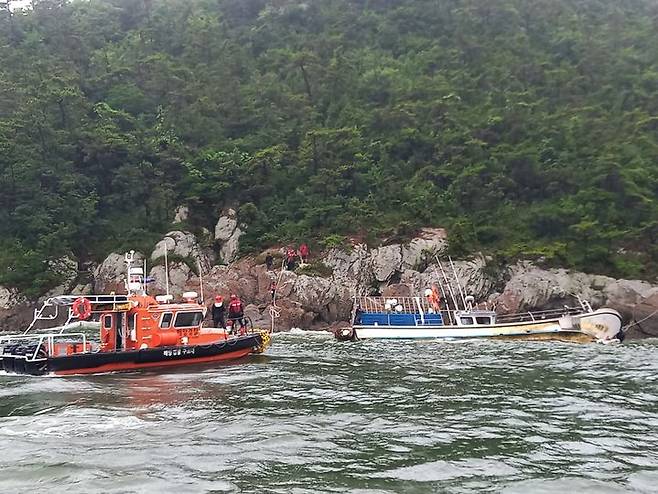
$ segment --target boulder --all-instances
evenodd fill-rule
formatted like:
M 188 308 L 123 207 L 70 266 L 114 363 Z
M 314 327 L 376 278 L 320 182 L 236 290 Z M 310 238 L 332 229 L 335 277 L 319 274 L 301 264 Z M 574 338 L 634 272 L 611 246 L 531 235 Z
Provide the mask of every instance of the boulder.
M 169 282 L 169 292 L 175 299 L 179 299 L 185 291 L 193 290 L 199 292 L 199 286 L 192 288 L 189 286 L 194 273 L 186 263 L 182 262 L 173 262 L 169 264 L 168 280 Z M 149 294 L 154 295 L 166 294 L 167 290 L 165 273 L 165 269 L 164 265 L 156 265 L 149 271 L 149 276 L 153 281 L 148 286 Z
M 18 290 L 14 289 L 7 288 L 3 286 L 0 286 L 0 310 L 8 310 L 12 309 L 18 305 L 25 302 L 25 299 L 19 294 Z
M 426 262 L 432 264 L 434 255 L 443 251 L 447 245 L 447 233 L 445 229 L 439 228 L 423 228 L 417 237 L 401 247 L 402 264 L 404 268 L 411 269 L 416 269 Z
M 408 297 L 412 296 L 412 293 L 410 285 L 405 283 L 399 283 L 397 284 L 393 284 L 386 287 L 384 289 L 382 292 L 382 296 L 386 298 L 391 298 Z
M 654 338 L 658 337 L 658 293 L 653 293 L 636 305 L 633 309 L 630 323 L 626 335 L 627 339 Z
M 260 310 L 258 306 L 254 304 L 247 304 L 244 309 L 244 315 L 249 318 L 250 318 L 255 328 L 256 327 L 263 327 L 264 320 L 261 314 Z
M 4 331 L 11 332 L 16 332 L 23 331 L 31 321 L 33 316 L 33 308 L 21 294 L 16 289 L 0 286 L 0 333 Z
M 244 233 L 238 223 L 237 214 L 234 209 L 229 209 L 219 218 L 215 228 L 215 233 L 214 237 L 216 242 L 220 243 L 220 255 L 223 262 L 230 263 L 236 259 L 239 248 L 239 239 Z
M 195 235 L 189 232 L 176 230 L 167 233 L 163 239 L 157 243 L 151 255 L 151 261 L 160 259 L 164 257 L 165 249 L 167 250 L 167 254 L 173 258 L 186 258 L 199 263 L 203 273 L 209 272 L 213 264 L 213 257 L 211 252 L 201 247 Z
M 400 271 L 402 263 L 402 247 L 398 244 L 386 246 L 371 250 L 371 257 L 372 273 L 375 280 L 382 282 L 388 281 L 396 272 Z
M 276 306 L 280 316 L 275 319 L 275 329 L 278 331 L 286 331 L 294 327 L 307 328 L 311 327 L 317 315 L 310 311 L 305 310 L 299 302 L 295 302 L 287 299 L 282 299 Z
M 372 259 L 369 251 L 366 245 L 362 244 L 358 244 L 348 251 L 348 250 L 336 248 L 329 250 L 324 259 L 324 263 L 333 269 L 334 278 L 342 284 L 355 290 L 359 287 L 366 287 L 370 285 L 374 279 L 372 271 Z
M 113 292 L 118 293 L 125 293 L 125 287 L 124 283 L 127 275 L 127 269 L 125 261 L 124 254 L 114 253 L 110 253 L 106 258 L 93 272 L 93 293 L 100 294 Z M 134 257 L 138 261 L 142 261 L 144 258 L 143 254 L 136 252 Z
M 181 205 L 176 208 L 175 213 L 174 219 L 173 219 L 172 223 L 175 224 L 181 223 L 188 220 L 189 216 L 189 207 L 184 205 Z

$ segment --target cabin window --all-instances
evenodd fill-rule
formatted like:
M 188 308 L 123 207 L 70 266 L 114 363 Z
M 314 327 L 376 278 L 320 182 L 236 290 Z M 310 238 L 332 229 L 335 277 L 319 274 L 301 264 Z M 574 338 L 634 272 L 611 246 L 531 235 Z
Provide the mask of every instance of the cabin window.
M 185 327 L 191 327 L 198 326 L 201 322 L 203 318 L 203 313 L 200 311 L 196 312 L 181 312 L 177 313 L 175 318 L 174 327 L 178 328 Z
M 462 325 L 473 325 L 473 318 L 471 317 L 460 317 Z
M 477 324 L 482 325 L 487 325 L 491 324 L 491 322 L 490 317 L 486 316 L 487 317 L 476 317 L 476 320 Z
M 105 315 L 103 318 L 103 327 L 106 329 L 111 329 L 112 327 L 112 315 Z
M 170 327 L 173 316 L 173 313 L 167 312 L 168 313 L 163 313 L 160 323 L 160 328 L 166 329 Z

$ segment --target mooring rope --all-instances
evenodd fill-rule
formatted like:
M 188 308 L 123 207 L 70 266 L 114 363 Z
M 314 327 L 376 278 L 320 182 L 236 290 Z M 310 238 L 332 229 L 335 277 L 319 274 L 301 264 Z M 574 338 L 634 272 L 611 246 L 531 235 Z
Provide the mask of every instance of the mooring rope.
M 641 329 L 640 330 L 644 332 L 644 329 L 639 325 L 643 322 L 649 319 L 655 315 L 658 314 L 658 309 L 656 309 L 656 310 L 647 316 L 642 319 L 638 321 L 634 321 L 623 328 L 621 330 L 625 333 L 629 329 L 632 327 L 637 326 Z

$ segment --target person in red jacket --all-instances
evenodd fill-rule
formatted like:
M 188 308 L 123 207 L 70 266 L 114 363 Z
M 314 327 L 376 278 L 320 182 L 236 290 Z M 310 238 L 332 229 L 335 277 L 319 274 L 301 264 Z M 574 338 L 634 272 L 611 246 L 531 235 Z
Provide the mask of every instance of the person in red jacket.
M 232 321 L 232 333 L 236 333 L 238 329 L 238 323 L 241 330 L 247 326 L 244 319 L 244 307 L 242 301 L 235 294 L 231 294 L 230 301 L 228 309 L 229 320 Z
M 301 263 L 304 264 L 306 263 L 309 255 L 309 248 L 307 244 L 306 243 L 302 243 L 299 248 L 299 254 L 301 259 Z
M 295 250 L 290 247 L 288 247 L 286 253 L 286 268 L 291 271 L 294 271 L 296 264 L 297 254 Z

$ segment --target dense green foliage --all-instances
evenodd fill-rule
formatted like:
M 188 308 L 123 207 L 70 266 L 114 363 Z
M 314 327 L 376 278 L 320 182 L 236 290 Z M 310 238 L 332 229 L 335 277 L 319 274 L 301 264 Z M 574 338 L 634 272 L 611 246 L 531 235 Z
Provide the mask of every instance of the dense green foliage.
M 177 204 L 189 204 L 196 227 L 212 227 L 220 209 L 234 205 L 249 227 L 244 249 L 256 249 L 273 243 L 359 234 L 373 240 L 428 225 L 449 226 L 455 253 L 483 249 L 508 257 L 533 255 L 568 266 L 626 276 L 652 276 L 656 274 L 658 225 L 658 4 L 653 0 L 62 0 L 33 0 L 33 10 L 13 13 L 0 6 L 0 282 L 37 292 L 55 282 L 43 262 L 71 252 L 80 260 L 96 259 L 113 249 L 151 244 L 168 227 Z

